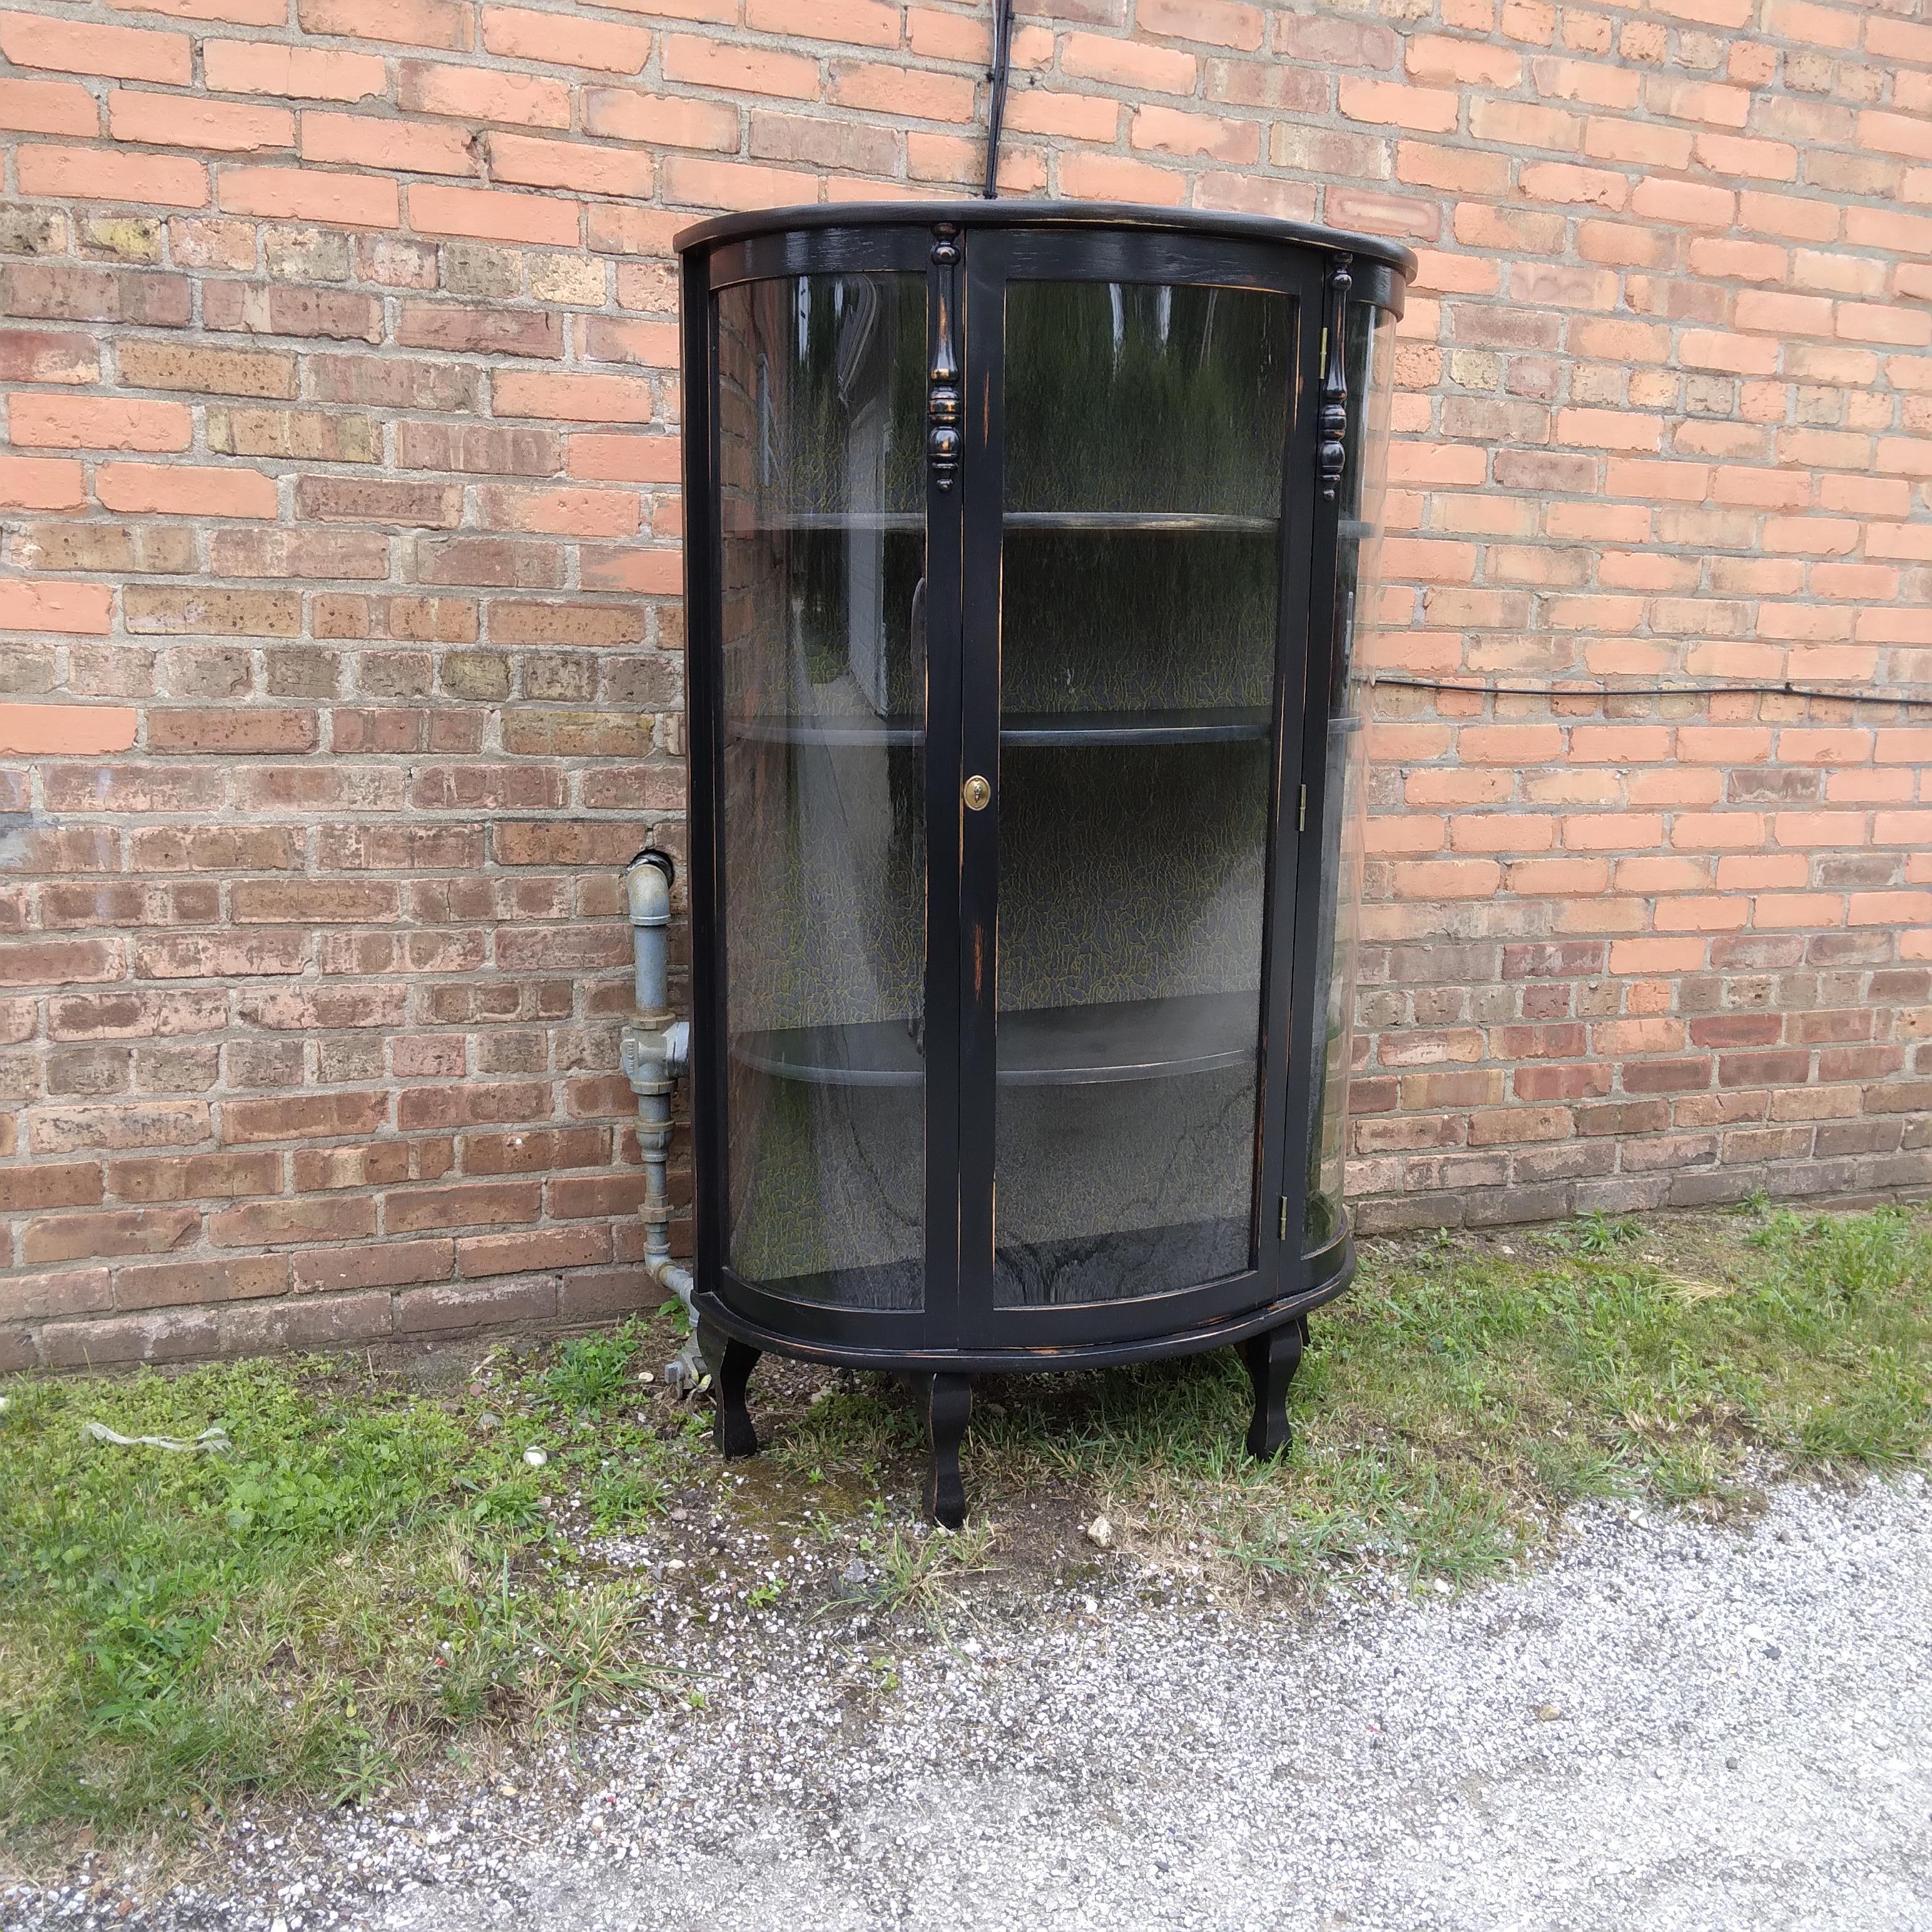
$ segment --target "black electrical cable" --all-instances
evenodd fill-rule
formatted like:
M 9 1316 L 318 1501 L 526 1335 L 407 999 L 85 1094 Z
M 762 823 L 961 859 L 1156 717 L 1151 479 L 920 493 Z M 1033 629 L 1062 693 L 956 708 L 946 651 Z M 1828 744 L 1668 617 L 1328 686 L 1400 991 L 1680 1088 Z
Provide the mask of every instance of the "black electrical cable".
M 1880 691 L 1834 690 L 1784 682 L 1724 682 L 1718 683 L 1614 686 L 1454 680 L 1380 673 L 1372 680 L 1376 685 L 1445 692 L 1594 699 L 1627 696 L 1708 696 L 1734 694 L 1777 695 L 1932 709 L 1932 693 L 1922 695 Z
M 996 200 L 999 149 L 1008 83 L 1012 23 L 1012 0 L 994 0 L 994 22 L 992 64 L 988 75 L 990 87 L 988 117 L 988 137 L 982 199 Z

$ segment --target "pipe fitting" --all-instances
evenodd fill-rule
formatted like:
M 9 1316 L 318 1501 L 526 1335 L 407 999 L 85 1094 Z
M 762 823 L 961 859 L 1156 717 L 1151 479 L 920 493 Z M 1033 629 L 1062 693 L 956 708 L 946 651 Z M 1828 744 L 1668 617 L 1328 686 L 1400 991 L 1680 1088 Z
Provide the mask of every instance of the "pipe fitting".
M 675 870 L 670 856 L 658 848 L 646 847 L 634 858 L 623 873 L 630 922 L 634 926 L 668 926 L 670 915 L 670 892 Z
M 620 1064 L 638 1100 L 639 1142 L 645 1171 L 646 1196 L 640 1211 L 645 1234 L 644 1266 L 652 1279 L 679 1298 L 691 1325 L 691 1337 L 665 1370 L 667 1382 L 680 1389 L 694 1384 L 703 1372 L 696 1354 L 694 1279 L 688 1270 L 673 1259 L 669 1246 L 668 1151 L 672 1134 L 670 1098 L 675 1082 L 687 1070 L 689 1047 L 689 1022 L 673 1017 L 668 1006 L 668 936 L 674 868 L 668 854 L 649 847 L 638 854 L 622 874 L 629 922 L 633 929 L 636 1023 L 622 1029 Z

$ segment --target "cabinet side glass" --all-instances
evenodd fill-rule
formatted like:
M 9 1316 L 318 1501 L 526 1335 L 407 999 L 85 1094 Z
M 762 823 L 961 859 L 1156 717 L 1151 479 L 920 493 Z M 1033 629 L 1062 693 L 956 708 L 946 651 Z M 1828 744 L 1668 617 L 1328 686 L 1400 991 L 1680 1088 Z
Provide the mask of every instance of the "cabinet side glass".
M 879 273 L 788 276 L 735 284 L 716 294 L 722 749 L 718 801 L 725 971 L 726 1250 L 734 1274 L 777 1294 L 857 1309 L 918 1309 L 924 1283 L 925 545 L 922 419 L 926 292 L 918 275 Z
M 1377 556 L 1383 510 L 1394 354 L 1395 318 L 1379 306 L 1357 303 L 1349 308 L 1346 334 L 1348 411 L 1337 540 L 1334 628 L 1329 655 L 1319 871 L 1324 891 L 1315 950 L 1314 1034 L 1306 1046 L 1312 1062 L 1304 1246 L 1310 1252 L 1328 1246 L 1342 1229 L 1349 1078 L 1352 1068 L 1365 813 L 1366 691 L 1373 678 Z

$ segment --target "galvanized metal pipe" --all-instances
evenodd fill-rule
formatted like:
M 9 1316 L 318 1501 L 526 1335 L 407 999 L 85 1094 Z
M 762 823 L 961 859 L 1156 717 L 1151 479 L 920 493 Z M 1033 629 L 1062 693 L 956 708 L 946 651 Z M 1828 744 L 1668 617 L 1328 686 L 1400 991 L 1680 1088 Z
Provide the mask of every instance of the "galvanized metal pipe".
M 696 1353 L 693 1278 L 689 1270 L 672 1258 L 668 1236 L 671 1212 L 668 1192 L 668 1160 L 672 1132 L 671 1098 L 676 1080 L 686 1070 L 688 1054 L 689 1022 L 674 1018 L 668 1004 L 668 945 L 673 867 L 667 854 L 648 848 L 635 858 L 623 874 L 628 916 L 633 932 L 636 1021 L 622 1030 L 620 1062 L 638 1100 L 640 1143 L 645 1168 L 646 1194 L 640 1212 L 646 1239 L 645 1268 L 653 1280 L 677 1296 L 691 1324 L 691 1337 L 665 1370 L 667 1380 L 676 1387 L 694 1383 L 702 1372 Z

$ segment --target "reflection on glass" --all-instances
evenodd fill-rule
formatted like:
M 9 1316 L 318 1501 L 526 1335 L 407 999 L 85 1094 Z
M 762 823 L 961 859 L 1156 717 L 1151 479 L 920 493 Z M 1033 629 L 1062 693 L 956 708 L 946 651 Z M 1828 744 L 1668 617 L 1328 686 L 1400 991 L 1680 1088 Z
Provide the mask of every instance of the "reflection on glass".
M 1004 541 L 1000 692 L 1007 721 L 1031 715 L 1085 714 L 1224 710 L 1246 712 L 1264 734 L 1273 689 L 1275 620 L 1280 565 L 1273 525 L 1259 533 L 1220 531 L 1177 533 L 1072 531 L 1009 526 Z
M 872 1307 L 917 1307 L 923 1280 L 923 1068 L 920 1046 L 924 948 L 924 539 L 921 446 L 926 294 L 920 277 L 794 277 L 733 286 L 716 296 L 722 515 L 723 830 L 728 1070 L 727 1111 L 729 1263 L 740 1277 L 792 1296 Z
M 1349 416 L 1340 508 L 1322 839 L 1321 877 L 1336 883 L 1322 909 L 1323 926 L 1317 942 L 1308 1185 L 1304 1240 L 1310 1251 L 1324 1246 L 1341 1232 L 1346 1147 L 1348 1085 L 1352 1061 L 1364 808 L 1363 756 L 1365 725 L 1362 695 L 1372 672 L 1364 649 L 1375 587 L 1374 556 L 1381 517 L 1394 348 L 1394 320 L 1381 308 L 1357 304 L 1348 317 L 1347 369 Z
M 1187 1288 L 1252 1265 L 1258 1132 L 1260 999 L 1278 590 L 1278 531 L 1292 334 L 1286 298 L 1251 291 L 1124 284 L 1015 284 L 1006 305 L 994 1292 L 1000 1306 L 1096 1303 Z
M 1224 288 L 1090 282 L 1016 283 L 1006 301 L 1006 508 L 1009 515 L 1100 512 L 1274 520 L 1279 515 L 1290 362 L 1286 300 L 1266 292 Z

